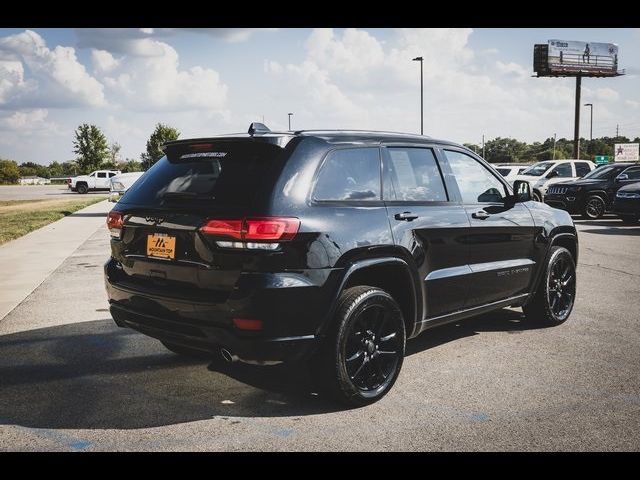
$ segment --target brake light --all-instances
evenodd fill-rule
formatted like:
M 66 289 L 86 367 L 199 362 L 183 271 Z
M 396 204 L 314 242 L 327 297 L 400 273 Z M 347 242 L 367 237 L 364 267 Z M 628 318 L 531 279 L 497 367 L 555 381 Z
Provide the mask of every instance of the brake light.
M 123 213 L 115 211 L 108 212 L 107 221 L 107 226 L 110 232 L 111 237 L 115 238 L 120 239 L 123 226 Z
M 228 237 L 240 240 L 285 241 L 292 240 L 298 232 L 300 224 L 299 219 L 291 217 L 266 217 L 264 218 L 246 218 L 242 220 L 211 220 L 201 227 L 200 231 L 205 234 L 223 237 Z
M 208 235 L 222 236 L 240 239 L 242 238 L 242 230 L 243 220 L 211 220 L 199 229 L 201 232 Z
M 296 218 L 288 218 L 276 217 L 271 218 L 245 219 L 244 239 L 249 240 L 266 240 L 273 241 L 277 240 L 281 241 L 292 240 L 298 232 L 300 221 Z

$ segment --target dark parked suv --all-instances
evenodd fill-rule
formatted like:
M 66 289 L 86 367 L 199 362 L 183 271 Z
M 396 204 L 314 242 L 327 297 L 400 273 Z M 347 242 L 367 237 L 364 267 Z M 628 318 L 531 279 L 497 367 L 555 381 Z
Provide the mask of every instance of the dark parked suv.
M 528 184 L 516 182 L 517 195 L 500 175 L 473 152 L 457 144 L 418 135 L 354 131 L 304 131 L 276 133 L 254 123 L 247 134 L 170 142 L 165 147 L 165 155 L 128 190 L 108 216 L 112 254 L 104 269 L 112 317 L 119 326 L 130 327 L 160 340 L 172 351 L 185 355 L 220 354 L 227 360 L 265 364 L 308 360 L 323 389 L 348 404 L 363 405 L 379 399 L 393 386 L 403 362 L 406 340 L 436 326 L 508 306 L 523 307 L 527 318 L 553 326 L 566 321 L 572 309 L 576 290 L 577 233 L 568 213 L 531 200 Z
M 549 187 L 543 201 L 555 208 L 560 208 L 572 214 L 580 214 L 586 219 L 598 219 L 611 209 L 616 193 L 623 186 L 640 181 L 640 166 L 636 163 L 624 163 L 620 162 L 598 167 L 580 179 L 569 182 L 557 183 Z

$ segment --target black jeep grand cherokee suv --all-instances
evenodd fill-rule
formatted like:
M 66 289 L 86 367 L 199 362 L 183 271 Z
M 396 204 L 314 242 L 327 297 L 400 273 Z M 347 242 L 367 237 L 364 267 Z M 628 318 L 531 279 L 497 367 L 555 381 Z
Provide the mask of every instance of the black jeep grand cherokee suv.
M 531 200 L 527 183 L 517 183 L 518 196 L 492 167 L 464 146 L 411 134 L 351 131 L 323 131 L 271 132 L 263 125 L 253 125 L 247 134 L 171 142 L 165 146 L 165 155 L 130 188 L 108 216 L 112 254 L 104 269 L 112 316 L 119 326 L 133 328 L 160 340 L 173 352 L 190 355 L 221 353 L 228 360 L 268 363 L 309 360 L 324 389 L 350 405 L 363 405 L 379 399 L 393 386 L 403 362 L 406 340 L 429 328 L 507 306 L 522 306 L 528 318 L 554 326 L 565 321 L 572 310 L 576 289 L 577 233 L 568 213 Z
M 574 181 L 555 184 L 549 187 L 543 201 L 553 207 L 565 210 L 572 214 L 581 214 L 583 218 L 593 220 L 601 218 L 605 213 L 611 209 L 616 193 L 622 187 L 640 180 L 640 166 L 636 163 L 624 163 L 620 162 L 608 165 L 600 166 L 583 177 Z

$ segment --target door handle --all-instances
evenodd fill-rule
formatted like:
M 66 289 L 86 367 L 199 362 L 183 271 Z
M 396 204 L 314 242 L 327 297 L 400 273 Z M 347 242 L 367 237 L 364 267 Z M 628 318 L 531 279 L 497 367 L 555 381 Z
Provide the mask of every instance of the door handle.
M 414 220 L 418 218 L 418 216 L 413 214 L 410 212 L 403 212 L 401 213 L 396 213 L 393 217 L 397 220 L 411 221 Z
M 490 213 L 489 215 L 487 212 L 480 210 L 482 211 L 474 212 L 472 215 L 473 218 L 478 219 L 484 220 L 490 217 Z

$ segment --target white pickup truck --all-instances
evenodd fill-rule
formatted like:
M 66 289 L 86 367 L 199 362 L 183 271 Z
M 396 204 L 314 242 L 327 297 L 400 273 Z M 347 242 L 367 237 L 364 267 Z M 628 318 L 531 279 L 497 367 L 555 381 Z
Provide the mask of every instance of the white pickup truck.
M 68 188 L 81 194 L 85 194 L 89 191 L 96 190 L 110 190 L 110 179 L 116 175 L 122 173 L 118 170 L 98 170 L 86 175 L 82 175 L 68 179 Z

